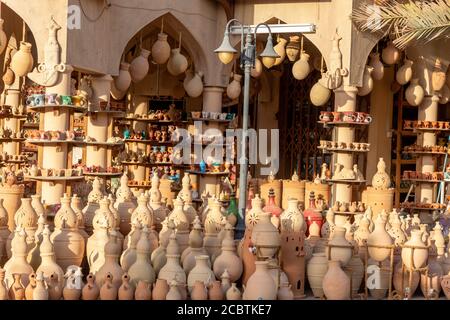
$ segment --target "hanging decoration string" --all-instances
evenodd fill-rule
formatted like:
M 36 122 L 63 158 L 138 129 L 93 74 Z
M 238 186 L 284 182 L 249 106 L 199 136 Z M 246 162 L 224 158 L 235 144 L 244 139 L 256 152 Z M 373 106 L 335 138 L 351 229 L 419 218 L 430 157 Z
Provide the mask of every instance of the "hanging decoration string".
M 322 54 L 321 56 L 321 62 L 320 71 L 322 75 L 324 71 L 324 69 L 323 71 L 324 63 L 324 59 Z
M 301 49 L 300 53 L 303 53 L 304 49 L 303 51 L 304 45 L 304 38 L 302 34 L 301 39 Z
M 25 42 L 26 40 L 26 25 L 24 20 L 23 19 L 22 32 L 22 41 Z
M 277 44 L 280 40 L 280 35 L 278 32 L 277 37 Z M 278 19 L 278 24 L 280 24 L 280 19 Z
M 162 17 L 161 28 L 161 33 L 163 33 L 164 27 L 164 17 Z
M 180 32 L 179 35 L 179 49 L 181 53 L 181 44 L 182 36 L 182 32 Z

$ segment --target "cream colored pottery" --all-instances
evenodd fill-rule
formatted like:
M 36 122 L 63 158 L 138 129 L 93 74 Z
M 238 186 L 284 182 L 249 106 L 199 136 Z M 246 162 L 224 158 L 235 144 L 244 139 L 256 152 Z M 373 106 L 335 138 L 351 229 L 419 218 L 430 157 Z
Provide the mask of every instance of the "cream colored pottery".
M 27 246 L 25 238 L 26 237 L 25 233 L 22 229 L 18 229 L 14 232 L 14 236 L 11 243 L 12 247 L 12 257 L 6 262 L 4 266 L 6 278 L 6 284 L 9 289 L 13 285 L 14 279 L 13 274 L 18 274 L 23 285 L 26 286 L 28 285 L 29 281 L 28 275 L 32 273 L 33 271 L 32 267 L 28 264 L 26 260 L 27 252 Z
M 318 80 L 313 86 L 310 91 L 310 99 L 313 105 L 318 106 L 322 106 L 326 104 L 330 98 L 331 96 L 331 92 L 328 88 L 324 87 Z
M 226 91 L 228 97 L 232 100 L 239 98 L 239 97 L 241 93 L 241 83 L 242 75 L 238 74 L 234 74 L 233 76 L 233 80 L 228 84 Z
M 256 246 L 259 253 L 261 257 L 270 258 L 275 256 L 278 251 L 281 244 L 281 240 L 280 235 L 277 228 L 271 223 L 270 218 L 270 213 L 266 212 L 259 213 L 259 220 L 257 224 L 253 227 L 252 232 L 251 239 L 252 243 Z
M 373 89 L 373 85 L 374 85 L 372 77 L 372 73 L 374 69 L 373 67 L 365 65 L 365 70 L 363 75 L 362 86 L 358 88 L 358 95 L 361 96 L 365 96 L 369 94 Z
M 183 54 L 180 53 L 180 48 L 176 48 L 171 50 L 171 54 L 167 64 L 167 68 L 168 72 L 174 76 L 177 76 L 185 72 L 188 67 L 188 62 L 186 58 Z
M 364 276 L 364 264 L 360 258 L 359 255 L 353 255 L 350 261 L 347 266 L 344 270 L 347 275 L 347 276 L 352 278 L 352 294 L 357 294 L 361 286 Z
M 88 201 L 87 205 L 83 209 L 83 213 L 85 221 L 85 229 L 88 234 L 92 234 L 93 228 L 93 223 L 92 221 L 94 217 L 95 213 L 100 207 L 99 202 L 103 197 L 103 193 L 101 189 L 101 183 L 99 178 L 95 177 L 92 184 L 92 189 L 88 196 Z
M 8 213 L 4 207 L 3 204 L 3 198 L 0 198 L 0 265 L 4 265 L 8 258 L 8 253 L 7 244 L 6 246 L 9 236 L 10 238 L 10 232 L 8 228 Z M 9 250 L 10 252 L 10 247 Z
M 138 223 L 144 227 L 144 226 L 150 229 L 153 224 L 153 213 L 149 208 L 147 205 L 148 200 L 149 200 L 147 196 L 145 194 L 141 194 L 141 195 L 138 199 L 138 205 L 131 215 L 131 222 L 134 223 L 138 222 Z
M 294 295 L 292 291 L 291 286 L 289 283 L 282 283 L 280 287 L 277 294 L 277 300 L 294 300 Z
M 130 281 L 128 274 L 124 273 L 122 276 L 122 283 L 118 291 L 118 300 L 133 300 L 135 291 L 134 287 L 130 285 L 129 281 Z
M 244 289 L 243 300 L 275 300 L 277 296 L 277 287 L 272 277 L 268 271 L 268 261 L 255 261 L 255 272 L 250 276 Z
M 104 250 L 105 244 L 109 241 L 108 234 L 108 228 L 105 222 L 105 224 L 94 229 L 94 232 L 89 238 L 86 245 L 86 254 L 88 263 L 90 268 L 90 272 L 95 274 L 104 263 L 105 259 Z
M 46 219 L 47 215 L 44 208 L 44 207 L 41 201 L 41 196 L 37 194 L 33 195 L 31 195 L 31 200 L 32 198 L 31 205 L 39 217 L 42 213 Z
M 36 278 L 36 286 L 33 291 L 33 300 L 48 300 L 49 296 L 43 273 L 42 272 L 38 272 Z
M 195 257 L 196 263 L 195 267 L 190 271 L 187 279 L 188 289 L 191 293 L 195 281 L 201 281 L 207 286 L 216 279 L 214 273 L 208 264 L 209 256 L 205 255 L 200 255 Z
M 60 300 L 62 296 L 63 286 L 63 284 L 61 284 L 57 274 L 55 273 L 50 276 L 48 283 L 47 281 L 48 286 L 48 290 L 49 300 Z
M 322 284 L 325 297 L 329 300 L 346 300 L 350 299 L 350 290 L 351 292 L 350 283 L 350 279 L 341 268 L 339 260 L 330 260 L 328 263 L 328 269 L 326 273 L 323 278 Z
M 240 300 L 242 299 L 242 295 L 240 291 L 237 287 L 236 283 L 232 283 L 230 288 L 227 290 L 226 295 L 226 300 Z
M 427 261 L 428 255 L 428 248 L 426 248 L 426 244 L 422 241 L 422 231 L 418 230 L 411 230 L 411 236 L 410 240 L 406 241 L 403 248 L 401 254 L 402 260 L 406 267 L 411 268 L 421 268 L 425 266 Z M 404 247 L 408 245 L 410 247 Z
M 382 58 L 383 62 L 389 65 L 393 65 L 393 64 L 397 63 L 400 57 L 400 52 L 395 46 L 392 41 L 389 41 L 388 45 L 382 51 Z
M 282 213 L 280 216 L 281 221 L 280 225 L 280 229 L 282 233 L 284 232 L 289 233 L 296 232 L 294 233 L 304 232 L 306 226 L 302 212 L 298 208 L 299 201 L 296 199 L 289 199 L 287 208 Z M 311 233 L 311 227 L 310 230 Z
M 330 260 L 341 261 L 341 266 L 345 267 L 351 259 L 352 255 L 352 247 L 351 243 L 346 240 L 345 237 L 346 229 L 342 227 L 336 226 L 333 233 L 331 238 L 328 243 L 329 247 L 331 244 L 331 249 L 328 251 L 327 249 L 327 258 L 329 253 L 330 252 Z M 333 247 L 332 245 L 336 245 L 340 247 Z
M 166 300 L 182 300 L 182 297 L 180 292 L 178 288 L 178 285 L 177 281 L 173 280 L 170 283 L 170 288 L 166 296 Z
M 112 274 L 108 273 L 106 276 L 105 281 L 103 285 L 100 289 L 100 300 L 116 300 L 117 298 L 118 292 L 118 288 L 112 283 L 113 279 L 113 278 Z
M 255 66 L 251 68 L 251 77 L 256 78 L 258 78 L 261 74 L 263 70 L 262 64 L 259 58 L 256 58 L 255 61 Z
M 58 285 L 62 288 L 64 284 L 64 272 L 62 268 L 57 264 L 54 250 L 53 245 L 50 239 L 50 231 L 48 225 L 45 225 L 44 230 L 42 234 L 43 239 L 40 248 L 41 263 L 36 270 L 37 275 L 38 274 L 42 273 L 48 283 L 51 277 L 59 279 L 58 280 Z
M 310 55 L 308 54 L 303 51 L 302 51 L 300 55 L 300 59 L 295 62 L 292 67 L 292 73 L 295 79 L 300 80 L 302 80 L 306 78 L 309 74 L 311 70 L 311 68 L 309 62 L 308 63 Z
M 165 64 L 168 60 L 170 56 L 171 51 L 170 46 L 167 41 L 167 34 L 163 33 L 158 33 L 158 37 L 154 44 L 153 45 L 151 50 L 152 54 L 152 60 L 158 64 Z
M 446 81 L 445 67 L 442 64 L 441 60 L 437 57 L 435 63 L 431 76 L 431 86 L 434 91 L 440 91 L 443 87 Z
M 14 83 L 15 79 L 15 75 L 14 73 L 9 66 L 8 66 L 2 78 L 3 82 L 4 80 L 5 85 L 12 85 Z
M 309 260 L 306 268 L 306 272 L 309 284 L 315 298 L 319 298 L 323 296 L 322 280 L 326 273 L 328 269 L 328 260 L 325 253 L 313 253 L 313 257 Z
M 36 275 L 34 272 L 30 274 L 28 278 L 29 278 L 29 282 L 25 289 L 25 300 L 33 300 L 33 292 L 36 286 Z
M 226 234 L 222 242 L 222 247 L 221 254 L 215 259 L 213 267 L 214 273 L 216 278 L 220 278 L 226 270 L 230 280 L 232 282 L 236 281 L 241 277 L 243 270 L 243 265 L 241 260 L 236 253 L 236 249 L 231 225 L 228 223 L 226 227 Z
M 136 247 L 141 235 L 140 228 L 140 224 L 138 223 L 136 224 L 132 224 L 132 227 L 130 232 L 127 236 L 127 240 L 128 244 L 126 249 L 122 252 L 120 259 L 120 264 L 122 268 L 125 272 L 127 272 L 129 268 L 136 260 Z
M 144 79 L 147 74 L 149 70 L 149 63 L 148 58 L 151 52 L 145 49 L 141 48 L 140 55 L 133 59 L 130 66 L 129 70 L 131 77 L 132 81 L 135 83 L 139 82 Z
M 188 247 L 189 237 L 189 221 L 183 208 L 184 204 L 180 197 L 176 197 L 178 198 L 174 202 L 174 210 L 170 213 L 169 218 L 175 223 L 177 240 L 178 244 L 180 248 L 180 252 L 184 251 Z
M 278 37 L 277 42 L 277 43 L 274 47 L 275 52 L 278 54 L 279 58 L 276 58 L 275 61 L 274 66 L 280 65 L 284 60 L 286 56 L 286 50 L 285 48 L 288 41 L 285 39 L 281 37 Z
M 109 236 L 109 240 L 104 247 L 105 261 L 96 274 L 96 282 L 99 287 L 103 285 L 107 274 L 111 274 L 113 278 L 112 282 L 118 289 L 122 282 L 123 269 L 121 267 L 118 262 L 121 250 L 121 247 L 118 241 L 117 236 L 115 231 L 111 231 Z
M 114 208 L 118 211 L 120 218 L 120 231 L 123 235 L 127 235 L 130 231 L 131 227 L 130 223 L 131 219 L 131 215 L 136 207 L 136 205 L 133 200 L 133 195 L 128 185 L 128 177 L 125 172 L 120 179 L 120 186 L 116 192 L 116 200 L 114 204 Z
M 367 243 L 369 245 L 368 250 L 370 257 L 376 261 L 380 262 L 388 258 L 390 255 L 391 250 L 389 248 L 385 248 L 371 247 L 375 245 L 378 246 L 388 247 L 393 244 L 393 240 L 389 234 L 386 230 L 386 221 L 383 219 L 381 213 L 377 218 L 375 222 L 375 228 L 373 232 L 368 236 Z
M 136 261 L 129 267 L 128 274 L 130 278 L 130 283 L 135 286 L 137 285 L 139 281 L 147 281 L 154 284 L 156 276 L 153 268 L 150 262 L 150 243 L 148 237 L 148 230 L 145 226 L 141 232 L 140 238 L 137 244 L 136 249 Z
M 12 285 L 10 286 L 8 294 L 9 296 L 9 300 L 25 300 L 25 289 L 23 284 L 21 281 L 21 275 L 19 274 L 14 274 L 14 281 Z
M 405 93 L 405 97 L 408 103 L 412 106 L 416 106 L 420 105 L 423 100 L 425 94 L 424 89 L 420 86 L 419 81 L 418 79 L 412 79 L 410 84 L 406 90 Z
M 182 285 L 186 284 L 186 275 L 179 262 L 179 255 L 166 254 L 166 258 L 167 256 L 167 261 L 165 265 L 161 269 L 158 275 L 158 279 L 163 279 L 167 281 L 168 282 L 175 278 L 175 276 L 177 280 L 177 284 Z
M 380 61 L 380 57 L 379 53 L 375 52 L 370 54 L 370 59 L 369 66 L 373 67 L 372 78 L 375 80 L 382 80 L 384 76 L 384 66 L 382 62 Z
M 224 294 L 226 293 L 226 292 L 231 286 L 230 276 L 226 268 L 220 277 L 221 281 L 221 287 Z
M 203 80 L 202 82 L 203 73 L 199 71 L 188 81 L 184 83 L 184 87 L 188 95 L 193 98 L 199 97 L 202 94 L 203 90 Z
M 21 41 L 19 50 L 12 56 L 10 67 L 17 77 L 22 77 L 26 76 L 30 72 L 31 72 L 33 67 L 34 61 L 31 51 L 32 47 L 32 44 L 27 42 Z
M 15 230 L 15 221 L 14 217 L 16 212 L 20 206 L 24 191 L 24 185 L 11 184 L 5 184 L 2 186 L 0 186 L 0 198 L 4 199 L 3 205 L 8 213 L 8 228 L 11 233 Z
M 151 283 L 150 283 L 147 281 L 140 280 L 137 285 L 134 297 L 135 297 L 135 300 L 151 300 L 152 295 L 151 288 Z
M 120 64 L 119 75 L 116 77 L 114 79 L 115 88 L 120 91 L 125 93 L 128 89 L 131 83 L 131 77 L 129 69 L 130 68 L 130 64 L 125 62 L 121 62 Z
M 15 214 L 14 219 L 16 227 L 23 228 L 26 234 L 27 248 L 27 252 L 33 248 L 35 240 L 34 236 L 37 229 L 37 225 L 38 217 L 35 211 L 32 207 L 31 203 L 32 199 L 30 198 L 21 198 L 21 205 Z
M 404 85 L 410 81 L 412 77 L 413 73 L 412 67 L 413 63 L 413 61 L 411 60 L 405 59 L 403 65 L 397 70 L 396 75 L 396 80 L 400 85 Z

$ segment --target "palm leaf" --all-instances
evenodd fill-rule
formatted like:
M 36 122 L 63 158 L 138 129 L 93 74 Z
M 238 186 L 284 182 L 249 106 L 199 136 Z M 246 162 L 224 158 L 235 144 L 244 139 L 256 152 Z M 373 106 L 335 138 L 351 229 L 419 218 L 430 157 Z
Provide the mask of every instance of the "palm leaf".
M 406 3 L 400 3 L 396 1 L 383 6 L 377 6 L 367 3 L 363 3 L 357 8 L 353 10 L 351 17 L 357 28 L 364 32 L 378 33 L 383 36 L 388 35 L 394 39 L 394 43 L 398 48 L 403 49 L 407 46 L 419 42 L 427 42 L 442 38 L 450 37 L 450 0 L 414 1 L 410 1 Z

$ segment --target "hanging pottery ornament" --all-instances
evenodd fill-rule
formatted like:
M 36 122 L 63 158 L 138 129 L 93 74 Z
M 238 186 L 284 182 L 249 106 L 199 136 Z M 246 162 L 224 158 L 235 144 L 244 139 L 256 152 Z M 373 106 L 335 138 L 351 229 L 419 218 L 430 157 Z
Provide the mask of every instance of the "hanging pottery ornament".
M 122 100 L 126 94 L 128 92 L 126 91 L 119 91 L 115 86 L 115 82 L 113 81 L 112 80 L 111 85 L 110 93 L 113 98 L 113 99 L 118 100 Z
M 181 34 L 180 32 L 179 39 L 179 47 L 172 50 L 172 52 L 170 56 L 170 58 L 167 64 L 167 69 L 169 73 L 175 76 L 177 76 L 185 72 L 188 67 L 188 62 L 185 56 L 180 53 L 181 49 Z
M 371 76 L 374 69 L 373 67 L 366 65 L 365 70 L 363 76 L 362 86 L 358 88 L 358 94 L 359 96 L 363 96 L 367 95 L 372 91 L 373 87 L 373 81 L 372 76 Z
M 233 100 L 238 98 L 240 96 L 241 90 L 241 86 L 240 82 L 242 78 L 242 75 L 236 74 L 234 74 L 233 79 L 229 84 L 226 91 L 228 97 Z
M 437 58 L 434 66 L 431 78 L 431 86 L 434 91 L 440 91 L 443 87 L 446 81 L 446 75 L 444 70 L 445 70 L 440 59 L 438 58 Z
M 382 54 L 382 59 L 386 64 L 391 65 L 397 63 L 400 57 L 400 52 L 398 48 L 396 48 L 392 41 L 389 41 L 389 42 L 386 48 L 383 49 Z
M 331 90 L 321 83 L 322 78 L 317 81 L 315 85 L 311 88 L 310 95 L 310 99 L 313 105 L 318 106 L 322 106 L 326 104 L 330 98 L 331 96 Z
M 16 76 L 21 77 L 25 76 L 32 71 L 33 67 L 34 61 L 31 51 L 32 47 L 32 44 L 27 42 L 21 41 L 20 44 L 20 48 L 12 57 L 10 66 L 12 71 L 14 72 Z
M 406 59 L 404 59 L 404 64 L 398 70 L 396 74 L 396 78 L 397 82 L 401 85 L 404 85 L 410 81 L 412 77 L 413 71 L 412 69 L 413 61 Z
M 286 56 L 286 49 L 285 49 L 287 42 L 287 40 L 281 37 L 278 37 L 277 41 L 277 45 L 273 46 L 275 51 L 280 57 L 275 60 L 274 66 L 280 65 L 284 60 Z
M 375 52 L 370 54 L 370 58 L 369 66 L 373 67 L 372 78 L 375 80 L 382 80 L 382 79 L 384 75 L 384 66 L 382 62 L 380 60 L 380 56 L 378 52 Z
M 297 58 L 298 54 L 300 50 L 300 37 L 298 36 L 292 36 L 290 37 L 290 41 L 287 45 L 286 48 L 286 52 L 288 59 L 292 62 L 294 62 Z
M 309 55 L 302 50 L 299 60 L 295 62 L 292 68 L 292 73 L 295 79 L 299 80 L 303 80 L 304 79 L 308 76 L 310 72 Z
M 164 18 L 162 21 L 161 30 L 159 34 L 158 33 L 158 37 L 157 41 L 153 44 L 151 51 L 152 51 L 152 60 L 158 64 L 165 64 L 168 60 L 170 56 L 171 49 L 170 46 L 167 41 L 167 36 L 168 35 L 163 32 L 164 24 Z
M 149 65 L 148 58 L 150 54 L 150 51 L 142 48 L 139 56 L 134 59 L 131 63 L 129 70 L 131 77 L 132 81 L 135 83 L 140 81 L 144 79 L 147 74 L 149 70 Z
M 1 55 L 7 46 L 7 38 L 6 34 L 3 29 L 4 20 L 0 18 L 0 53 Z
M 439 103 L 442 104 L 447 104 L 450 100 L 450 89 L 447 84 L 444 84 L 443 88 L 440 91 L 440 98 Z
M 411 80 L 411 83 L 407 89 L 406 88 L 405 95 L 406 99 L 411 106 L 419 106 L 423 99 L 425 94 L 424 89 L 420 86 L 419 81 L 420 80 L 416 78 Z
M 200 71 L 194 75 L 190 81 L 184 83 L 184 87 L 186 91 L 186 92 L 190 97 L 195 98 L 201 95 L 203 91 L 203 83 L 202 81 L 203 73 Z
M 2 78 L 5 85 L 11 85 L 13 84 L 15 79 L 15 75 L 14 73 L 9 66 L 8 66 Z
M 255 67 L 251 68 L 251 75 L 253 78 L 257 78 L 261 75 L 262 71 L 263 70 L 261 60 L 260 62 L 259 58 L 256 58 L 255 61 Z
M 116 77 L 114 77 L 114 81 L 115 87 L 118 91 L 122 92 L 126 92 L 128 89 L 131 83 L 131 76 L 129 71 L 130 65 L 129 63 L 123 62 L 120 65 L 119 75 Z
M 178 99 L 180 99 L 184 97 L 185 95 L 185 90 L 182 83 L 179 81 L 178 80 L 172 90 L 172 94 L 173 98 Z

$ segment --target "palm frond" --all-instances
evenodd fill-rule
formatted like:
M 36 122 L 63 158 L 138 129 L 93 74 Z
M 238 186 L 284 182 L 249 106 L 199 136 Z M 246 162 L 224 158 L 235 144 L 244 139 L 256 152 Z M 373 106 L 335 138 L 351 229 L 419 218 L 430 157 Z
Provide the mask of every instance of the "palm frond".
M 401 3 L 394 1 L 383 6 L 378 6 L 371 4 L 363 3 L 357 8 L 353 10 L 351 17 L 357 28 L 364 32 L 377 33 L 383 35 L 389 35 L 394 39 L 394 43 L 398 48 L 403 49 L 410 44 L 418 42 L 426 42 L 450 36 L 450 0 L 414 1 L 410 1 L 406 3 Z

